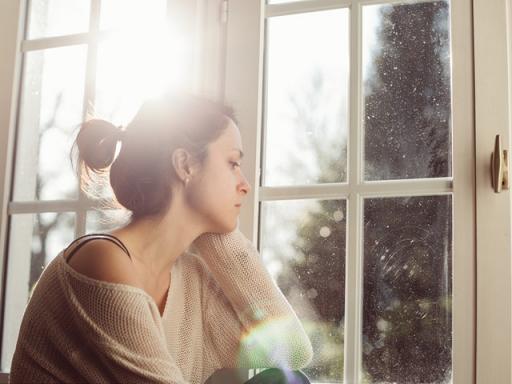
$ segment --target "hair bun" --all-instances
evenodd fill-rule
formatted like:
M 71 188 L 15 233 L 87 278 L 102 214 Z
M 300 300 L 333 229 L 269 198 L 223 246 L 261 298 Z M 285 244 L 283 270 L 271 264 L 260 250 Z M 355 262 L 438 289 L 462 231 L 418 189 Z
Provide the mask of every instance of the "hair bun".
M 76 142 L 81 157 L 87 166 L 94 171 L 99 171 L 111 165 L 114 159 L 117 142 L 124 134 L 124 130 L 105 120 L 99 119 L 92 119 L 83 123 L 77 137 Z

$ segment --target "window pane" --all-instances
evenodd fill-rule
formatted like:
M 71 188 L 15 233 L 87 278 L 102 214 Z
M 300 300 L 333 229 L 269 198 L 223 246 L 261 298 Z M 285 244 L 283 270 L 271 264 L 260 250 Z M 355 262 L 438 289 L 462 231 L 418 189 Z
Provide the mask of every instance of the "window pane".
M 90 0 L 33 0 L 29 1 L 27 38 L 31 39 L 61 35 L 87 32 L 89 27 Z
M 75 218 L 74 213 L 43 213 L 39 214 L 18 214 L 10 216 L 10 225 L 9 229 L 7 279 L 5 301 L 5 313 L 6 319 L 3 330 L 3 344 L 5 348 L 2 361 L 2 372 L 9 372 L 23 314 L 34 287 L 44 269 L 57 255 L 63 249 L 71 242 L 74 236 Z
M 47 200 L 76 198 L 78 181 L 72 168 L 69 153 L 79 125 L 82 119 L 84 83 L 86 56 L 86 46 L 77 46 L 51 49 L 25 53 L 25 59 L 17 142 L 15 170 L 14 200 Z
M 44 269 L 57 255 L 60 251 L 64 248 L 73 240 L 75 231 L 75 213 L 61 213 L 47 212 L 49 213 L 31 214 L 20 214 L 11 216 L 9 247 L 9 258 L 10 262 L 24 264 L 29 262 L 29 268 L 16 275 L 18 279 L 28 282 L 26 288 L 30 295 L 34 286 Z
M 364 204 L 364 272 L 363 331 L 363 350 L 362 358 L 365 383 L 451 383 L 452 359 L 452 204 L 451 195 L 417 197 L 365 199 Z
M 132 44 L 127 44 L 127 40 L 118 37 L 117 39 L 110 39 L 100 43 L 98 52 L 95 109 L 96 116 L 112 122 L 117 125 L 125 125 L 129 123 L 136 113 L 145 98 L 144 93 L 146 72 L 151 68 L 150 58 L 145 59 L 142 53 L 137 49 L 141 42 L 137 40 L 137 47 Z
M 261 256 L 266 267 L 296 312 L 311 340 L 315 356 L 309 366 L 302 370 L 315 382 L 343 382 L 343 374 L 345 282 L 346 200 L 294 200 L 284 201 L 261 202 Z
M 170 89 L 184 87 L 191 74 L 191 58 L 184 43 L 189 40 L 180 40 L 180 36 L 170 30 L 163 24 L 159 24 L 157 19 L 148 23 L 142 32 L 137 29 L 113 33 L 110 38 L 101 42 L 98 50 L 95 107 L 95 116 L 111 121 L 115 124 L 125 125 L 130 122 L 144 100 L 156 96 Z
M 144 0 L 101 0 L 101 6 L 100 29 L 133 29 L 139 26 L 164 21 L 166 17 L 166 6 L 167 0 L 154 0 L 150 1 Z
M 332 10 L 276 17 L 267 20 L 266 91 L 265 163 L 263 169 L 263 186 L 300 185 L 346 181 L 347 125 L 349 49 L 348 38 L 349 34 L 348 9 L 343 9 Z
M 364 76 L 365 180 L 376 180 L 447 177 L 451 176 L 451 122 L 449 8 L 448 1 L 433 2 L 402 5 L 363 6 L 363 68 Z

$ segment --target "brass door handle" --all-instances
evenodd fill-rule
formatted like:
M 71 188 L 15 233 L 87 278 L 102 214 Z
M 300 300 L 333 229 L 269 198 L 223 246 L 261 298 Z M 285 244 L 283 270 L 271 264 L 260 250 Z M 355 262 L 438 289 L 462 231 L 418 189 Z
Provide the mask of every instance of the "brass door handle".
M 500 135 L 496 135 L 494 152 L 491 155 L 491 182 L 495 193 L 500 193 L 504 189 L 509 190 L 508 165 L 508 150 L 502 150 L 501 140 Z

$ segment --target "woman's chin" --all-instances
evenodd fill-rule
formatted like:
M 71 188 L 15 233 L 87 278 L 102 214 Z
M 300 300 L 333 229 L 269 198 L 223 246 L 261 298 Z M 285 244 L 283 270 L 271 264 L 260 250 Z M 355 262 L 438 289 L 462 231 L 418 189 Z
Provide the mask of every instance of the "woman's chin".
M 239 227 L 239 216 L 237 215 L 235 220 L 232 222 L 230 227 L 229 232 L 231 232 L 235 230 Z
M 235 222 L 235 223 L 230 226 L 229 227 L 226 232 L 229 232 L 227 233 L 234 231 L 238 226 L 238 221 Z

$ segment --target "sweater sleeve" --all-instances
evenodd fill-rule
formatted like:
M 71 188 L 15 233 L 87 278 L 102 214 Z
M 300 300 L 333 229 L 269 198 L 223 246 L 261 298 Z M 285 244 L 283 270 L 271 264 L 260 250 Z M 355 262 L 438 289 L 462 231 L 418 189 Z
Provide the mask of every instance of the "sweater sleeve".
M 206 233 L 195 239 L 194 245 L 198 252 L 198 257 L 204 261 L 213 278 L 210 282 L 206 303 L 205 317 L 211 342 L 221 364 L 241 368 L 253 368 L 276 367 L 296 370 L 303 368 L 311 362 L 313 356 L 312 345 L 300 321 L 291 306 L 262 263 L 258 252 L 250 240 L 238 229 L 226 234 Z
M 165 338 L 159 312 L 155 304 L 150 302 L 150 298 L 137 288 L 126 286 L 120 289 L 113 284 L 92 279 L 70 271 L 67 275 L 66 294 L 73 318 L 74 327 L 87 341 L 87 348 L 97 359 L 102 371 L 107 372 L 114 382 L 125 383 L 148 383 L 187 384 L 165 344 Z M 84 376 L 91 378 L 90 373 L 83 372 Z

